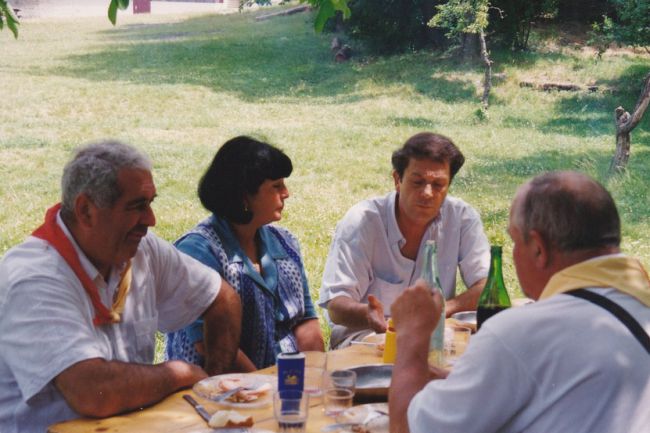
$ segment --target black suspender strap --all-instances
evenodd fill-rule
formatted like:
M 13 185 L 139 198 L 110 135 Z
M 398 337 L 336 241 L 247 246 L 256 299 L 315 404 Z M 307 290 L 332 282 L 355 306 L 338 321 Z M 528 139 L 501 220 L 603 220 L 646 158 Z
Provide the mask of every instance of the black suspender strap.
M 627 327 L 650 355 L 650 337 L 641 326 L 626 310 L 616 303 L 605 297 L 596 293 L 583 289 L 576 289 L 564 293 L 565 294 L 580 298 L 591 302 L 607 310 L 622 322 Z

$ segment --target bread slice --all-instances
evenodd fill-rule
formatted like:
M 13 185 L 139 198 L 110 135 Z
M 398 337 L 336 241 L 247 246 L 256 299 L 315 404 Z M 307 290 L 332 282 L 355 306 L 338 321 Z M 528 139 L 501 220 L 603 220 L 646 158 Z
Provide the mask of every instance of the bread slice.
M 236 411 L 232 410 L 221 410 L 214 413 L 211 418 L 209 422 L 209 426 L 213 428 L 230 427 L 252 427 L 254 423 L 252 416 L 244 416 Z

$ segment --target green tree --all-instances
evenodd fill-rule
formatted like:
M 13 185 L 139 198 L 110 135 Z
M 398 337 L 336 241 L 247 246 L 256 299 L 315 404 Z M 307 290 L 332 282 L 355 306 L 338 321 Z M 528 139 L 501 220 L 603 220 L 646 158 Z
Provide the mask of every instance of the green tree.
M 16 16 L 10 3 L 6 0 L 0 0 L 0 31 L 4 28 L 5 24 L 13 34 L 16 39 L 18 36 L 18 28 L 19 22 Z
M 485 66 L 484 74 L 482 102 L 482 114 L 486 114 L 488 106 L 489 95 L 492 85 L 492 61 L 487 50 L 485 31 L 489 23 L 489 14 L 490 5 L 489 0 L 449 0 L 447 3 L 436 6 L 437 12 L 430 21 L 429 25 L 433 27 L 439 27 L 447 30 L 446 36 L 451 39 L 459 39 L 466 35 L 477 35 L 480 43 L 480 48 L 481 58 Z
M 614 43 L 644 48 L 650 53 L 650 0 L 610 0 L 616 12 L 611 16 L 604 16 L 602 22 L 594 24 L 591 42 L 595 42 L 599 45 L 601 53 L 605 50 L 609 44 Z
M 441 0 L 349 0 L 348 4 L 351 11 L 351 16 L 344 28 L 346 33 L 352 38 L 361 41 L 370 52 L 381 54 L 389 54 L 401 52 L 407 50 L 416 50 L 437 45 L 443 41 L 438 32 L 427 26 L 428 22 L 435 13 L 435 5 L 441 3 Z
M 526 50 L 528 47 L 529 37 L 534 21 L 543 17 L 550 17 L 556 15 L 557 9 L 557 0 L 491 0 L 491 14 L 493 19 L 491 29 L 494 33 L 494 36 L 502 40 L 503 45 L 509 46 L 516 50 Z
M 604 16 L 602 22 L 594 24 L 590 42 L 597 44 L 599 51 L 599 56 L 613 43 L 638 47 L 642 47 L 650 54 L 650 0 L 609 0 L 616 12 L 611 16 Z M 632 114 L 628 113 L 621 105 L 615 109 L 616 136 L 616 150 L 609 167 L 610 174 L 622 172 L 626 169 L 631 150 L 631 133 L 641 120 L 650 102 L 650 73 L 645 77 L 643 87 Z
M 301 0 L 301 3 L 308 3 L 318 11 L 314 23 L 315 31 L 320 33 L 329 19 L 335 16 L 337 12 L 341 13 L 344 19 L 348 19 L 351 13 L 348 4 L 348 0 Z

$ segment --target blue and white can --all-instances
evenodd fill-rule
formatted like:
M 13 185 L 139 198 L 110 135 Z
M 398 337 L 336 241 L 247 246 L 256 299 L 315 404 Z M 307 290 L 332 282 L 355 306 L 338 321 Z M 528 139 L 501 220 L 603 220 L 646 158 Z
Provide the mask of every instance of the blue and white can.
M 303 391 L 304 385 L 305 353 L 295 352 L 290 353 L 280 353 L 277 357 L 278 379 L 278 391 L 293 390 Z

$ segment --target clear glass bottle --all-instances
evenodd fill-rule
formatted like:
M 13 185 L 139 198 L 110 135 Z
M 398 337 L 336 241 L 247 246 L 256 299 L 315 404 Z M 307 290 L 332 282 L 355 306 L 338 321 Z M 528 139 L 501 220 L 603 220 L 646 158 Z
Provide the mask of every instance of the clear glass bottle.
M 489 272 L 486 284 L 479 298 L 477 310 L 477 329 L 480 329 L 483 323 L 492 316 L 505 309 L 511 307 L 511 302 L 503 280 L 502 265 L 502 246 L 491 246 L 491 259 Z
M 431 336 L 430 340 L 428 360 L 430 365 L 440 367 L 444 367 L 444 349 L 445 309 L 444 296 L 440 284 L 437 263 L 437 249 L 436 242 L 432 240 L 428 240 L 425 244 L 424 251 L 424 260 L 422 268 L 421 278 L 426 282 L 431 289 L 439 291 L 442 295 L 443 303 L 438 323 Z

